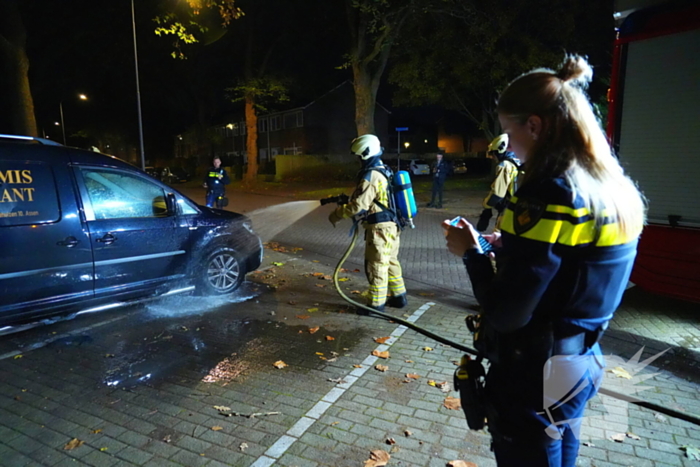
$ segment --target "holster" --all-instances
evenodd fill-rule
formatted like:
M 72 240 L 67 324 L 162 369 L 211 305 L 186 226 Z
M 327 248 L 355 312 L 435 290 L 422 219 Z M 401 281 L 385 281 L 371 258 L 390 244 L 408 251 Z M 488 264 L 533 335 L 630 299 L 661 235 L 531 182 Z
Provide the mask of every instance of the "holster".
M 459 391 L 461 406 L 466 417 L 469 428 L 473 430 L 479 430 L 484 428 L 486 421 L 485 378 L 485 371 L 480 359 L 476 360 L 472 359 L 468 356 L 464 355 L 459 366 L 455 372 L 454 377 L 454 388 Z

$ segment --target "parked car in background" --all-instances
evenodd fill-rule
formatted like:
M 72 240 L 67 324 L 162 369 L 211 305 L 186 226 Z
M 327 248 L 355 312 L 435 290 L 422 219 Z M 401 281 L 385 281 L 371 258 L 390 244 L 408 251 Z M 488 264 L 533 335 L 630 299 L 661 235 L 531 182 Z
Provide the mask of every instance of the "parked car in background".
M 247 217 L 241 214 L 204 207 L 131 165 L 116 158 L 95 152 L 65 147 L 50 140 L 0 134 L 0 244 L 3 250 L 0 265 L 0 327 L 54 316 L 116 307 L 161 295 L 169 295 L 194 291 L 207 294 L 227 294 L 237 289 L 247 273 L 257 268 L 262 262 L 262 246 Z
M 430 166 L 426 160 L 420 159 L 410 159 L 408 162 L 408 169 L 411 175 L 426 175 L 430 174 Z
M 466 165 L 466 161 L 463 159 L 457 159 L 453 161 L 453 172 L 456 174 L 463 174 L 467 173 L 468 170 Z
M 159 179 L 164 182 L 169 184 L 178 183 L 184 183 L 190 180 L 191 176 L 183 169 L 179 167 L 165 167 L 160 171 L 160 175 Z

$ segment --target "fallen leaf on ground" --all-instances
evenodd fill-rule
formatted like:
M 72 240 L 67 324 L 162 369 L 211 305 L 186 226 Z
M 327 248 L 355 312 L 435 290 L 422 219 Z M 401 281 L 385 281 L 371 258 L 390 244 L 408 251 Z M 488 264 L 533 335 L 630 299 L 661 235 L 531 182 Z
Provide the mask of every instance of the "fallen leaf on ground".
M 422 292 L 418 294 L 421 296 L 431 297 L 435 295 L 434 293 Z
M 318 260 L 312 260 L 312 262 L 317 263 L 321 262 Z
M 448 409 L 455 410 L 459 410 L 461 407 L 461 402 L 459 398 L 452 397 L 448 397 L 444 400 L 443 405 Z
M 245 442 L 240 444 L 239 449 L 240 451 L 245 452 L 245 451 L 248 447 L 247 442 L 246 444 Z
M 65 445 L 63 449 L 66 450 L 72 450 L 84 444 L 84 441 L 80 440 L 76 438 L 73 438 Z
M 346 383 L 346 381 L 339 377 L 339 378 L 332 379 L 334 378 L 329 378 L 328 381 L 333 382 L 337 384 L 341 384 Z
M 627 432 L 626 435 L 629 438 L 636 440 L 640 440 L 641 438 L 637 435 L 631 432 Z
M 379 467 L 386 466 L 391 457 L 387 451 L 381 450 L 375 450 L 370 452 L 370 458 L 364 462 L 364 467 Z
M 385 442 L 390 445 L 395 445 L 396 443 L 395 439 L 393 438 L 387 438 Z
M 607 371 L 612 373 L 619 377 L 619 378 L 632 379 L 632 377 L 629 373 L 628 371 L 621 367 L 617 367 L 607 370 Z
M 414 379 L 418 379 L 421 377 L 417 374 L 412 374 L 410 373 L 405 375 L 407 378 Z
M 219 426 L 215 426 L 211 427 L 211 430 L 215 431 L 219 431 L 223 430 L 223 427 Z
M 409 430 L 405 430 L 404 433 L 405 436 L 408 437 L 412 435 L 413 433 Z
M 594 447 L 596 446 L 592 443 L 589 442 L 588 442 L 581 443 L 585 446 L 590 447 Z
M 616 442 L 622 443 L 626 437 L 626 434 L 624 433 L 616 433 L 618 434 L 611 435 L 610 439 Z
M 341 282 L 349 281 L 351 279 L 347 278 L 339 278 L 338 281 Z
M 23 355 L 21 354 L 17 354 L 19 355 L 16 355 L 12 358 L 15 359 L 19 359 L 23 358 Z
M 427 351 L 433 351 L 434 349 L 430 347 L 426 347 L 428 346 L 422 348 L 424 349 L 422 350 Z
M 311 274 L 313 275 L 311 276 L 318 277 L 324 276 L 324 274 L 319 272 L 315 272 Z
M 311 317 L 308 315 L 296 315 L 295 317 L 299 319 L 307 319 Z
M 316 333 L 320 328 L 320 327 L 316 326 L 318 327 L 315 327 L 309 328 L 309 333 L 312 334 Z
M 272 264 L 279 267 L 284 265 L 286 263 L 282 262 L 273 262 Z
M 392 337 L 388 336 L 387 336 L 385 337 L 375 338 L 374 340 L 376 343 L 383 344 Z
M 331 341 L 335 340 L 335 338 L 331 336 L 327 336 L 329 335 L 325 336 L 325 340 L 327 341 Z
M 108 354 L 110 353 L 106 354 L 105 353 L 105 358 L 113 358 L 116 356 L 113 354 Z
M 331 426 L 334 426 L 339 424 L 340 423 L 339 421 L 335 421 L 331 423 Z
M 325 288 L 327 286 L 324 284 L 316 284 L 317 287 L 321 288 Z
M 382 372 L 386 372 L 388 370 L 388 366 L 377 364 L 376 366 L 375 364 L 375 369 Z
M 361 291 L 357 290 L 353 290 L 349 293 L 354 294 L 361 294 Z
M 447 463 L 447 467 L 477 467 L 477 464 L 474 463 L 461 460 L 455 460 Z
M 695 460 L 700 460 L 700 451 L 697 447 L 688 445 L 683 445 L 680 449 L 684 450 L 687 458 Z
M 662 414 L 657 413 L 655 414 L 654 415 L 655 419 L 660 422 L 663 423 L 667 422 L 667 417 Z
M 280 360 L 276 362 L 272 365 L 279 369 L 281 369 L 288 366 L 286 363 L 281 360 Z
M 227 412 L 231 411 L 231 408 L 226 406 L 213 406 L 215 409 L 221 412 Z
M 92 430 L 93 435 L 94 434 L 97 434 L 103 431 L 101 430 L 103 429 L 95 429 L 97 430 Z
M 358 364 L 354 364 L 353 367 L 356 368 L 362 368 L 362 365 Z
M 327 280 L 331 281 L 332 280 L 332 276 L 330 275 L 323 275 L 322 278 L 323 280 Z
M 376 356 L 380 358 L 387 359 L 389 358 L 390 354 L 388 351 L 382 351 L 374 350 L 372 353 L 373 356 Z
M 306 311 L 310 313 L 316 312 L 320 309 L 316 308 L 310 308 L 306 310 Z
M 108 450 L 108 447 L 103 447 L 99 448 L 99 451 L 103 452 Z
M 298 303 L 295 301 L 291 300 L 287 303 L 291 305 L 295 305 Z
M 414 363 L 414 361 L 410 360 L 405 360 L 405 363 Z
M 322 352 L 316 352 L 315 354 L 321 356 L 325 354 Z

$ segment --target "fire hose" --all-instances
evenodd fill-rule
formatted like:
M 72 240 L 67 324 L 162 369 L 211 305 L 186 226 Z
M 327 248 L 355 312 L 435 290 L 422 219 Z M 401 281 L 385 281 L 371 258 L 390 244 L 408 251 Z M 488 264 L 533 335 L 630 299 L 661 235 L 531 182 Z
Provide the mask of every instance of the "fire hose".
M 338 277 L 343 265 L 354 249 L 358 235 L 359 229 L 355 228 L 350 244 L 336 266 L 333 275 L 333 282 L 336 290 L 343 299 L 352 305 L 371 314 L 382 318 L 386 320 L 396 322 L 438 342 L 477 357 L 479 359 L 471 362 L 481 361 L 480 353 L 476 350 L 438 335 L 411 322 L 377 310 L 353 300 L 343 292 L 339 283 Z M 669 408 L 658 404 L 601 387 L 597 390 L 601 394 L 631 403 L 638 406 L 670 416 L 700 426 L 700 417 Z M 465 409 L 470 428 L 479 429 L 483 427 L 483 420 L 474 420 Z M 464 356 L 460 364 L 460 368 L 469 364 Z M 331 201 L 323 200 L 322 203 L 343 201 L 334 199 L 339 197 L 335 197 Z

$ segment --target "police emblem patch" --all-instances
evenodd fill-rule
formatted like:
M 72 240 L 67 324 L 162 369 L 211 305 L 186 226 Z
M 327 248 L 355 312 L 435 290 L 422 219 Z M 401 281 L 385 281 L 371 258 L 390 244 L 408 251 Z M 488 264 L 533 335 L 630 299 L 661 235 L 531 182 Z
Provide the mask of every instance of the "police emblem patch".
M 537 201 L 523 199 L 519 199 L 513 210 L 513 228 L 516 234 L 519 235 L 525 233 L 538 223 L 545 211 L 545 204 Z

